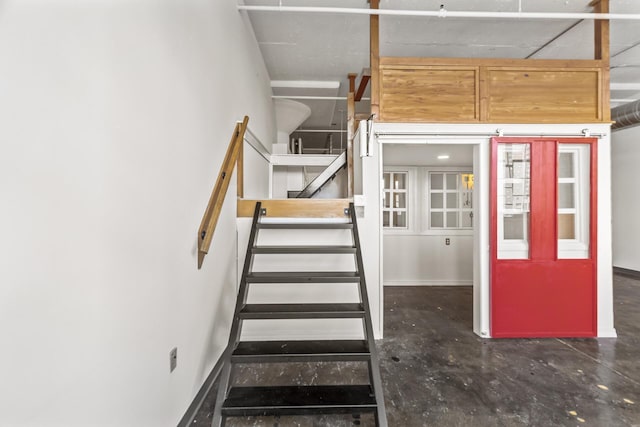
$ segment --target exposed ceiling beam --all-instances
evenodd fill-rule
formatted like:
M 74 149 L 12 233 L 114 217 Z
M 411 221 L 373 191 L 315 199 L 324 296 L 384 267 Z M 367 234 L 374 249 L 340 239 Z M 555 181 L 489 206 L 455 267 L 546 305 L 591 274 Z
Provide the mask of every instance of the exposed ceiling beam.
M 357 90 L 355 94 L 354 99 L 356 102 L 361 101 L 371 76 L 370 68 L 364 68 L 360 74 L 360 82 Z
M 328 7 L 269 6 L 238 5 L 236 9 L 257 12 L 305 13 L 344 14 L 377 15 L 396 16 L 414 16 L 448 18 L 479 18 L 502 19 L 532 19 L 555 20 L 577 20 L 581 19 L 588 20 L 640 20 L 640 14 L 600 13 L 566 13 L 544 12 L 493 12 L 471 11 L 448 11 L 443 8 L 437 11 L 415 10 L 377 9 Z

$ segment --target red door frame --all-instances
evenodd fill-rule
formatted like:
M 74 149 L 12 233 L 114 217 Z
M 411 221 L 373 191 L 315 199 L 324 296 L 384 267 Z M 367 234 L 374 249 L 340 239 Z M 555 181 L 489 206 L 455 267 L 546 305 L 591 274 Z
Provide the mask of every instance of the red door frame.
M 491 186 L 490 190 L 491 216 L 490 232 L 491 258 L 490 272 L 491 292 L 491 333 L 494 338 L 523 337 L 592 337 L 597 335 L 597 138 L 515 138 L 501 137 L 491 139 Z M 497 148 L 499 143 L 530 143 L 531 163 L 530 220 L 529 259 L 519 260 L 498 260 L 497 255 Z M 590 144 L 590 215 L 589 219 L 590 253 L 588 259 L 557 259 L 557 154 L 558 144 Z M 553 157 L 553 167 L 545 167 Z M 552 188 L 547 188 L 553 182 Z

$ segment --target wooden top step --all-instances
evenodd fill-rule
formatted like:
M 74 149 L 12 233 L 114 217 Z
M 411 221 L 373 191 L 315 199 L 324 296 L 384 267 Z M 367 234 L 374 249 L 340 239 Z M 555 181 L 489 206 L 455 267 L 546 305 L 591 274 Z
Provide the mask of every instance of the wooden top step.
M 232 387 L 222 407 L 222 414 L 226 416 L 292 415 L 319 414 L 317 413 L 334 414 L 371 412 L 376 410 L 376 401 L 370 385 L 338 385 L 336 386 L 293 386 L 271 387 Z
M 243 363 L 256 363 L 297 361 L 347 361 L 366 360 L 371 356 L 366 341 L 362 340 L 328 340 L 324 341 L 250 341 L 240 342 L 233 352 L 231 358 L 232 362 Z

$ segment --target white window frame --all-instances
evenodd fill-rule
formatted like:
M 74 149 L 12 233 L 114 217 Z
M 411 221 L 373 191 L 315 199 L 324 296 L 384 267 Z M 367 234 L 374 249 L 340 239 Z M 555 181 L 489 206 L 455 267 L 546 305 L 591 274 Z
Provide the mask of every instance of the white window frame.
M 514 211 L 504 209 L 504 203 L 505 195 L 504 184 L 509 184 L 522 183 L 526 186 L 527 173 L 524 178 L 508 178 L 504 176 L 504 157 L 507 145 L 529 145 L 529 167 L 531 167 L 531 143 L 522 143 L 502 144 L 498 144 L 496 169 L 497 189 L 497 199 L 491 202 L 497 204 L 497 259 L 530 259 L 530 228 L 531 214 L 530 205 L 524 206 L 522 210 Z M 523 213 L 529 213 L 528 221 L 523 224 L 523 233 L 524 239 L 504 239 L 504 216 L 512 214 L 521 214 Z M 530 168 L 528 177 L 530 186 Z M 502 151 L 500 147 L 506 147 Z M 530 189 L 528 195 L 530 196 Z
M 470 227 L 462 227 L 462 216 L 466 213 L 473 214 L 473 208 L 463 208 L 463 197 L 466 192 L 462 187 L 462 175 L 468 174 L 472 175 L 474 173 L 468 169 L 454 170 L 447 170 L 432 168 L 428 168 L 425 172 L 425 177 L 423 193 L 426 200 L 426 208 L 423 216 L 426 226 L 429 231 L 444 231 L 448 234 L 452 231 L 473 230 L 473 220 Z M 431 187 L 432 174 L 442 174 L 443 178 L 443 190 L 433 190 Z M 431 212 L 443 212 L 443 227 L 434 227 L 431 223 Z M 443 194 L 443 208 L 431 208 L 431 197 L 432 193 Z M 448 208 L 446 205 L 446 194 L 455 193 L 457 200 L 457 208 Z M 457 220 L 457 227 L 451 227 L 446 226 L 448 212 L 456 212 Z M 446 179 L 447 175 L 456 175 L 456 187 L 454 191 L 447 188 Z M 473 191 L 471 191 L 471 196 L 473 199 Z
M 559 205 L 557 214 L 575 214 L 575 239 L 558 239 L 558 259 L 588 259 L 590 255 L 590 203 L 591 181 L 590 177 L 591 163 L 591 144 L 558 143 L 558 155 L 561 153 L 569 153 L 573 154 L 573 162 L 574 178 L 562 178 L 558 177 L 557 185 L 561 183 L 570 183 L 574 184 L 573 192 L 574 198 L 574 208 L 566 209 L 568 208 L 560 209 Z M 559 171 L 559 163 L 557 167 Z
M 382 188 L 382 197 L 383 201 L 382 206 L 382 216 L 385 212 L 389 212 L 390 225 L 393 220 L 393 211 L 401 211 L 405 212 L 406 218 L 406 227 L 384 226 L 383 224 L 383 230 L 386 232 L 392 232 L 396 233 L 409 232 L 414 229 L 413 224 L 414 218 L 416 215 L 412 210 L 412 195 L 415 191 L 415 168 L 384 168 L 381 186 Z M 394 174 L 398 173 L 402 173 L 406 174 L 405 185 L 406 189 L 399 191 L 391 188 L 389 192 L 392 198 L 389 209 L 384 206 L 384 202 L 386 195 L 388 189 L 385 188 L 385 184 L 384 175 L 388 173 Z M 405 193 L 405 208 L 393 208 L 393 193 Z
M 472 166 L 460 167 L 396 166 L 384 166 L 381 187 L 382 198 L 385 194 L 384 181 L 384 173 L 394 172 L 403 172 L 408 173 L 407 190 L 407 228 L 389 227 L 383 227 L 383 233 L 386 235 L 392 235 L 396 234 L 422 236 L 427 235 L 458 236 L 473 235 L 473 222 L 471 228 L 443 228 L 429 229 L 429 222 L 429 172 L 436 172 L 464 174 L 466 173 L 473 174 Z M 389 210 L 382 203 L 382 212 Z M 474 189 L 471 193 L 472 199 L 474 196 Z M 463 192 L 459 192 L 459 197 L 462 197 Z M 475 203 L 475 198 L 471 204 Z

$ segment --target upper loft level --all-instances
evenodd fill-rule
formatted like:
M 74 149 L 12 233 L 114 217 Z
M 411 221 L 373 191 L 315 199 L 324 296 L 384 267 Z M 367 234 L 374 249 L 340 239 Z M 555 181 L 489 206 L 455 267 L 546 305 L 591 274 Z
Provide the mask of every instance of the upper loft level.
M 358 73 L 353 93 L 356 100 L 353 121 L 375 114 L 374 120 L 383 122 L 465 123 L 610 123 L 610 107 L 640 98 L 640 80 L 636 69 L 640 66 L 640 39 L 637 22 L 640 3 L 626 0 L 578 0 L 562 1 L 536 0 L 488 1 L 458 0 L 454 2 L 430 1 L 349 0 L 341 3 L 321 1 L 308 8 L 308 3 L 292 0 L 282 3 L 282 8 L 266 0 L 247 0 L 246 7 L 272 7 L 272 11 L 250 9 L 248 13 L 274 85 L 273 97 L 285 97 L 310 105 L 311 116 L 292 134 L 292 138 L 303 138 L 305 148 L 324 147 L 348 132 L 349 73 Z M 595 19 L 597 12 L 611 12 L 611 21 Z M 362 12 L 377 7 L 380 16 Z M 360 93 L 362 78 L 371 78 Z M 300 7 L 294 13 L 287 7 Z M 328 82 L 335 83 L 331 88 L 324 86 Z

